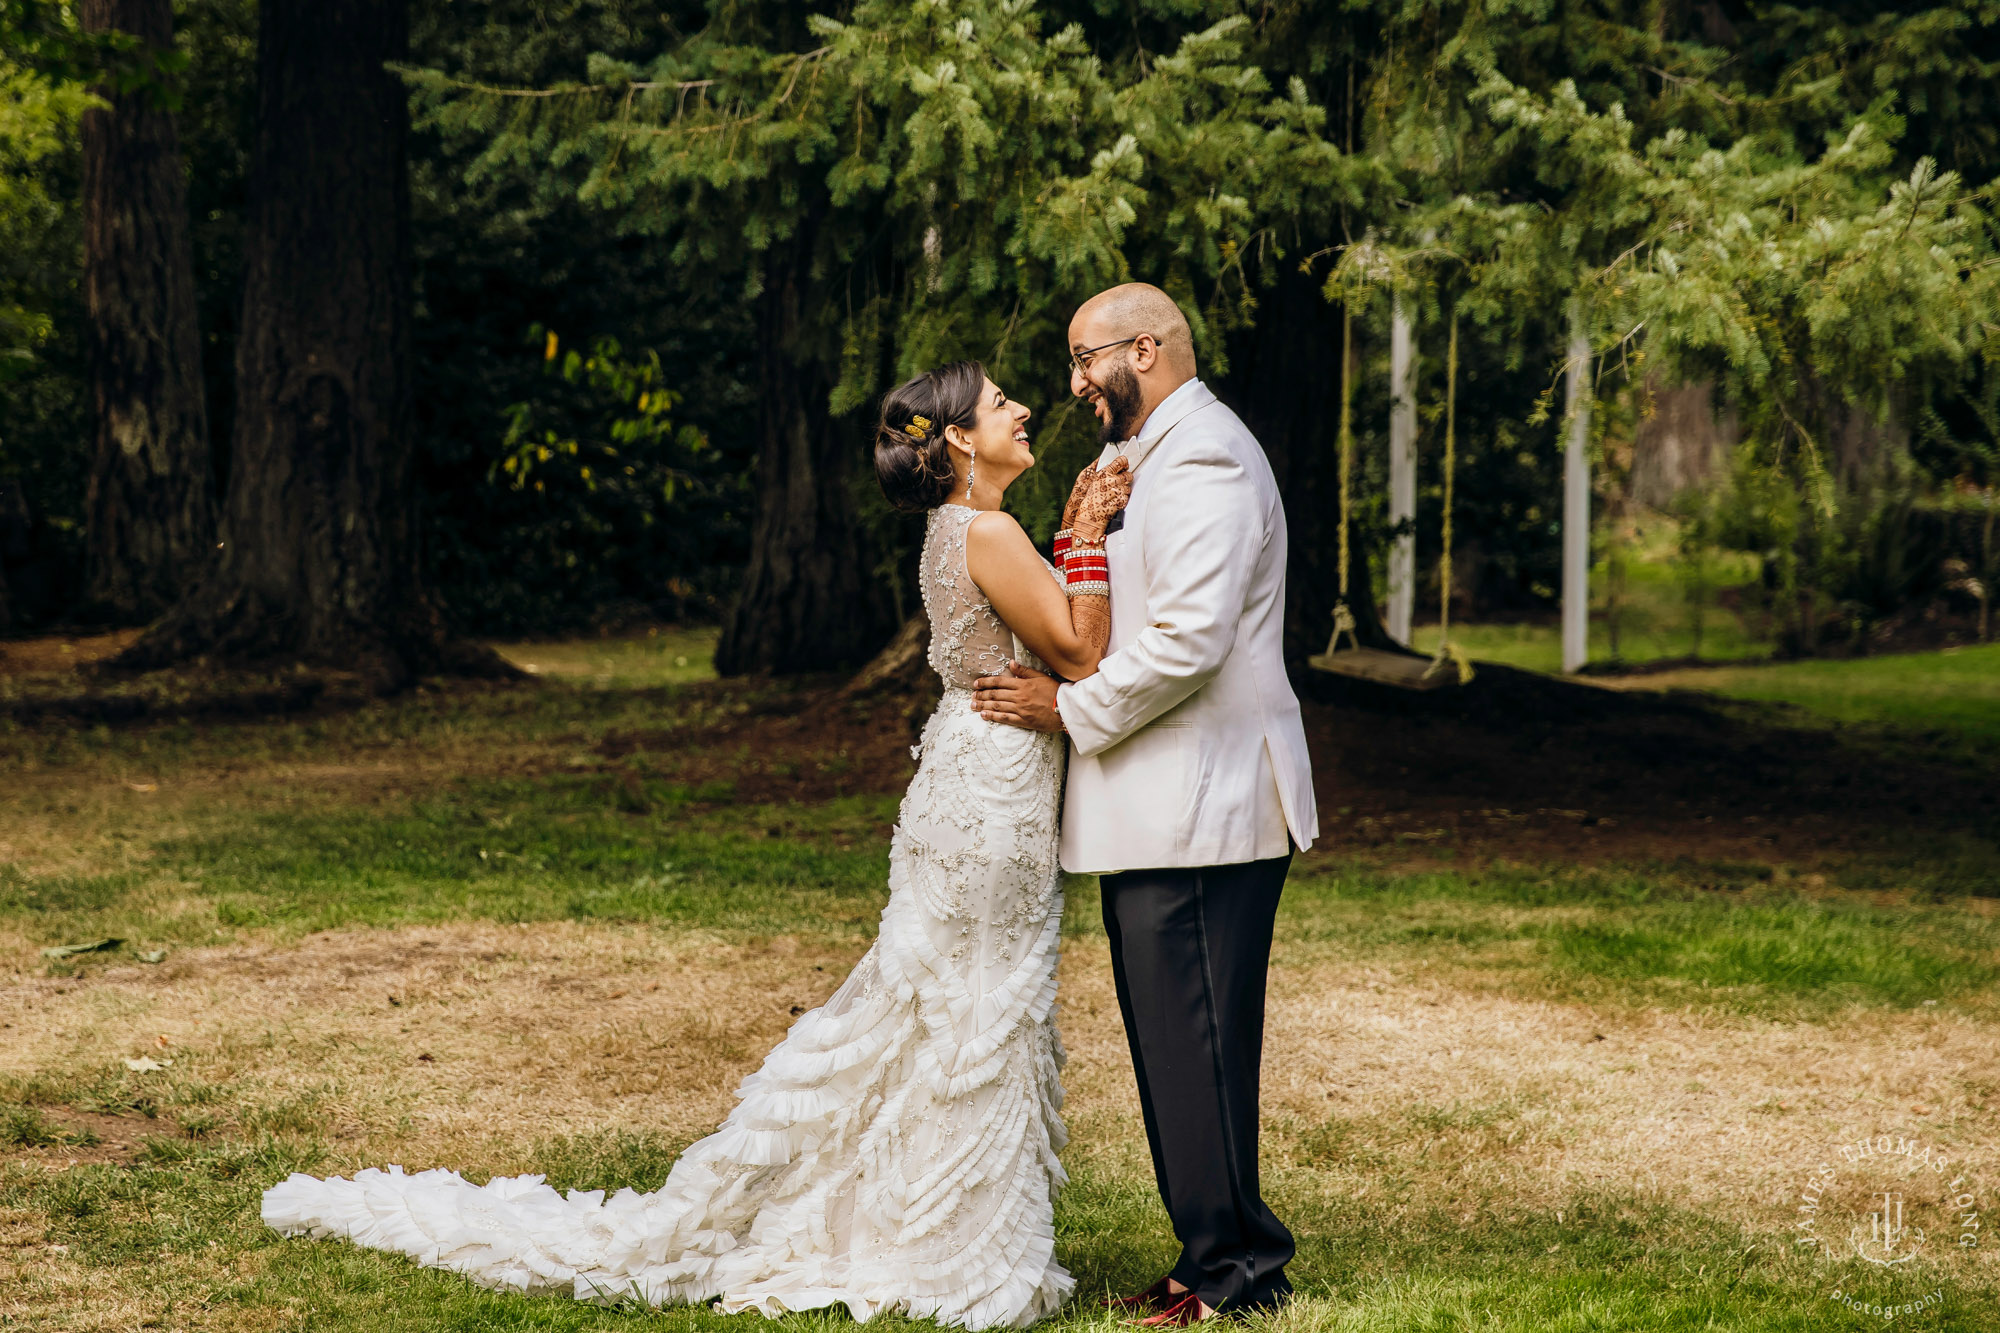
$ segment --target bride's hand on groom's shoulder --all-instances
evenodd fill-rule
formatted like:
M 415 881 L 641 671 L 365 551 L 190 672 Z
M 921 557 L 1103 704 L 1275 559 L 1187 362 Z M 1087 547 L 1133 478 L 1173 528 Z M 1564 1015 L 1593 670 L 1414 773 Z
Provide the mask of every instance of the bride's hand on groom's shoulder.
M 1059 732 L 1065 728 L 1054 704 L 1059 683 L 1055 678 L 1010 660 L 1005 675 L 979 678 L 974 683 L 973 709 L 985 720 L 1039 732 Z

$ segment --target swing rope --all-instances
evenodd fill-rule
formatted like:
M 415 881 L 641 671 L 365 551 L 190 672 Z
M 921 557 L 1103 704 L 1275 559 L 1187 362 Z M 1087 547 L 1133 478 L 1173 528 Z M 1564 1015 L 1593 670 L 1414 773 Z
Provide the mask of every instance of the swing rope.
M 1455 397 L 1458 368 L 1458 312 L 1454 307 L 1448 345 L 1443 471 L 1442 525 L 1439 579 L 1441 596 L 1438 650 L 1427 675 L 1441 671 L 1448 660 L 1454 666 L 1460 686 L 1471 681 L 1475 672 L 1463 651 L 1449 641 L 1449 623 L 1452 593 L 1452 559 L 1455 470 Z
M 1330 655 L 1340 651 L 1340 639 L 1345 634 L 1351 647 L 1359 648 L 1355 634 L 1356 622 L 1348 603 L 1350 575 L 1350 547 L 1349 526 L 1353 441 L 1351 424 L 1352 362 L 1352 305 L 1343 301 L 1343 333 L 1338 434 L 1339 527 L 1338 532 L 1338 566 L 1339 594 L 1333 613 L 1333 631 L 1326 651 Z

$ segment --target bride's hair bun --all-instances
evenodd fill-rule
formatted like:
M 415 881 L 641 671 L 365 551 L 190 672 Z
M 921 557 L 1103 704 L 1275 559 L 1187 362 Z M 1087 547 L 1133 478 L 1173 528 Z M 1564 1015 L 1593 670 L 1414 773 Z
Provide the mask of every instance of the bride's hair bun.
M 944 503 L 951 495 L 956 481 L 944 428 L 950 424 L 969 430 L 974 427 L 986 375 L 980 362 L 964 360 L 923 372 L 891 391 L 883 398 L 874 445 L 874 462 L 879 483 L 891 504 L 901 510 L 925 511 Z

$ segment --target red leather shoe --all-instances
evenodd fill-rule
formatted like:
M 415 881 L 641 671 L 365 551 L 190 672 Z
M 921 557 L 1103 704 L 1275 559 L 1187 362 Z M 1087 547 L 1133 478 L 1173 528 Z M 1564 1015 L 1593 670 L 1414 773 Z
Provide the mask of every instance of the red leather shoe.
M 1190 1290 L 1183 1295 L 1172 1305 L 1158 1313 L 1142 1319 L 1127 1321 L 1131 1326 L 1158 1329 L 1184 1328 L 1195 1323 L 1223 1318 L 1220 1313 L 1208 1307 Z
M 1148 1314 L 1160 1312 L 1181 1300 L 1186 1293 L 1172 1291 L 1170 1277 L 1163 1277 L 1141 1293 L 1133 1296 L 1118 1297 L 1107 1300 L 1102 1304 L 1108 1309 L 1141 1312 Z

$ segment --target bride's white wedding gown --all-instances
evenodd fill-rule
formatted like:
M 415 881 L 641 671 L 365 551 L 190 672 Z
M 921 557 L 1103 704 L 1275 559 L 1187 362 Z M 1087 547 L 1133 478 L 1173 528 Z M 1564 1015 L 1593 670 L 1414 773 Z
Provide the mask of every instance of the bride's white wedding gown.
M 875 943 L 829 1001 L 803 1016 L 738 1091 L 740 1102 L 715 1133 L 689 1147 L 657 1193 L 556 1192 L 534 1174 L 473 1185 L 452 1171 L 363 1170 L 350 1180 L 294 1175 L 264 1194 L 262 1219 L 284 1233 L 343 1237 L 506 1289 L 568 1288 L 579 1299 L 660 1304 L 720 1299 L 721 1310 L 777 1314 L 844 1303 L 858 1320 L 889 1309 L 970 1328 L 1025 1325 L 1054 1312 L 1074 1285 L 1054 1255 L 1053 1194 L 1066 1178 L 1055 1154 L 1065 1141 L 1058 1073 L 1065 1059 L 1053 1021 L 1060 910 L 1056 837 L 1063 740 L 983 721 L 971 711 L 969 683 L 1015 656 L 1031 662 L 965 572 L 965 529 L 977 511 L 949 504 L 931 512 L 923 554 L 923 595 L 932 630 L 931 662 L 947 688 L 916 749 L 920 761 L 891 842 L 888 900 Z

